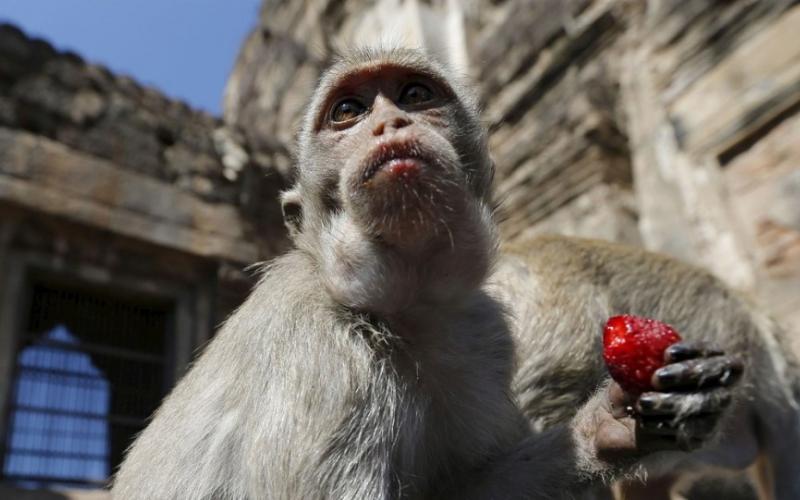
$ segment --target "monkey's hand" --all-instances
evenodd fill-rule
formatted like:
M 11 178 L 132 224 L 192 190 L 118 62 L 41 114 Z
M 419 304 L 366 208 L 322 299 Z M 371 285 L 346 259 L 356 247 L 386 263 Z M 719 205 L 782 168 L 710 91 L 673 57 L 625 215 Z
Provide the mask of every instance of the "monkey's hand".
M 621 465 L 658 451 L 678 450 L 691 451 L 701 446 L 714 436 L 720 421 L 732 399 L 731 390 L 741 377 L 744 365 L 740 358 L 701 344 L 680 341 L 665 350 L 665 365 L 653 374 L 652 383 L 654 391 L 644 393 L 637 397 L 623 391 L 617 383 L 612 381 L 581 409 L 575 421 L 576 436 L 595 458 L 608 464 Z
M 701 446 L 714 434 L 724 410 L 731 403 L 731 387 L 741 379 L 744 365 L 740 357 L 732 355 L 725 355 L 722 351 L 703 344 L 680 342 L 665 349 L 665 366 L 653 373 L 652 382 L 655 391 L 641 394 L 634 404 L 634 415 L 637 422 L 637 442 L 643 451 L 665 449 L 678 449 L 690 451 Z

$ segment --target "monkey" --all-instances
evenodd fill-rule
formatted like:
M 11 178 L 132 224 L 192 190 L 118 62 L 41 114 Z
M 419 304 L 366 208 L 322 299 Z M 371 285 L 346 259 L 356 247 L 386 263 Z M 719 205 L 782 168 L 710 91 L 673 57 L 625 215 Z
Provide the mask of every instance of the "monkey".
M 337 60 L 322 76 L 305 115 L 297 143 L 295 186 L 281 196 L 284 214 L 295 248 L 264 266 L 260 280 L 246 301 L 227 321 L 131 446 L 115 477 L 112 492 L 115 498 L 263 499 L 566 498 L 586 490 L 599 479 L 621 477 L 687 441 L 693 446 L 711 440 L 716 424 L 725 414 L 724 403 L 707 409 L 708 428 L 690 431 L 695 418 L 665 412 L 684 423 L 656 437 L 668 443 L 648 449 L 644 444 L 656 434 L 630 417 L 613 413 L 620 402 L 604 387 L 588 398 L 574 417 L 535 433 L 511 393 L 515 348 L 506 307 L 484 286 L 495 261 L 498 237 L 490 191 L 493 169 L 475 97 L 440 64 L 417 50 L 359 50 Z M 708 387 L 692 386 L 676 398 L 722 399 L 730 389 L 715 377 Z M 702 366 L 714 358 L 699 354 L 687 356 Z
M 667 352 L 671 361 L 685 358 L 688 350 L 714 345 L 732 353 L 742 353 L 746 368 L 741 389 L 723 396 L 733 399 L 733 411 L 726 413 L 716 445 L 688 454 L 678 455 L 650 471 L 651 478 L 700 471 L 711 466 L 741 470 L 757 462 L 765 473 L 757 476 L 756 487 L 761 498 L 800 499 L 800 367 L 779 326 L 749 298 L 728 288 L 708 272 L 663 255 L 608 242 L 552 235 L 505 244 L 502 258 L 491 281 L 512 309 L 518 366 L 512 384 L 520 409 L 535 428 L 542 429 L 567 421 L 609 376 L 600 357 L 601 335 L 597 325 L 616 314 L 632 314 L 656 318 L 674 326 L 686 341 L 695 342 L 695 346 L 677 345 Z M 655 387 L 664 392 L 644 394 L 634 403 L 638 410 L 667 426 L 669 418 L 658 417 L 667 408 L 676 409 L 674 381 L 695 379 L 702 387 L 704 379 L 738 371 L 729 358 L 715 356 L 712 349 L 702 364 L 692 361 L 660 370 L 654 380 Z M 702 414 L 702 406 L 716 404 L 711 398 L 690 410 Z M 649 487 L 642 497 L 650 499 L 661 498 Z

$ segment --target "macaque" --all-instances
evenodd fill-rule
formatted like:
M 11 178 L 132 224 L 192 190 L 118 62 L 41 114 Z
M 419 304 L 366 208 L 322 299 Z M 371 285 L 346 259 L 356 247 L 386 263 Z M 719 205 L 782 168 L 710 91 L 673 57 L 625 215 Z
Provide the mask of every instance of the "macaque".
M 800 368 L 780 329 L 747 299 L 725 287 L 709 273 L 667 257 L 606 242 L 549 236 L 505 246 L 502 261 L 492 279 L 505 302 L 512 306 L 518 368 L 512 384 L 518 405 L 535 429 L 545 429 L 570 420 L 598 386 L 609 378 L 600 354 L 602 348 L 600 327 L 608 316 L 627 313 L 655 318 L 673 325 L 687 342 L 667 349 L 668 361 L 681 361 L 701 350 L 702 357 L 662 368 L 652 379 L 657 392 L 645 393 L 634 402 L 616 393 L 618 404 L 633 406 L 645 425 L 671 432 L 681 426 L 679 447 L 690 448 L 696 432 L 714 426 L 704 418 L 732 400 L 731 410 L 722 417 L 721 431 L 712 444 L 690 454 L 677 454 L 649 469 L 650 479 L 665 475 L 697 474 L 710 466 L 740 470 L 759 462 L 756 488 L 761 498 L 800 499 L 800 421 L 798 403 L 800 392 Z M 718 356 L 711 346 L 742 355 L 746 366 L 742 387 L 731 391 L 710 391 L 678 401 L 675 396 L 690 388 L 726 385 L 741 373 L 741 366 L 731 356 Z M 670 481 L 661 481 L 657 489 L 631 485 L 648 499 L 669 498 L 666 491 L 654 491 Z M 676 411 L 686 418 L 673 420 Z M 677 482 L 673 494 L 682 494 Z M 629 491 L 625 499 L 636 497 Z
M 498 244 L 489 191 L 493 169 L 473 95 L 440 65 L 415 50 L 361 51 L 338 60 L 323 76 L 309 106 L 298 141 L 296 184 L 282 196 L 284 212 L 296 249 L 264 266 L 260 282 L 169 396 L 131 448 L 116 477 L 112 494 L 118 499 L 238 499 L 571 498 L 601 479 L 622 476 L 654 456 L 640 438 L 656 434 L 627 415 L 615 415 L 613 386 L 584 397 L 578 414 L 542 431 L 532 429 L 511 393 L 515 349 L 504 305 L 485 287 Z M 730 389 L 716 376 L 706 384 L 688 383 L 676 399 L 722 400 Z M 691 447 L 704 443 L 725 413 L 724 404 L 705 404 L 707 428 L 692 433 Z M 658 450 L 678 447 L 684 428 L 657 430 L 664 439 Z M 714 359 L 698 351 L 687 356 L 700 365 Z M 679 423 L 696 419 L 664 410 Z M 681 369 L 687 360 L 669 365 Z

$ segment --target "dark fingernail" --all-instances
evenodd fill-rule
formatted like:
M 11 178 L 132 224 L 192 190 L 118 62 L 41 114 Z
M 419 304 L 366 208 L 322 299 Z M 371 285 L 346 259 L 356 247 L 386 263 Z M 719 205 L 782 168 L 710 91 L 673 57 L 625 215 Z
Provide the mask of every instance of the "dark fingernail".
M 680 358 L 685 357 L 689 349 L 685 345 L 681 344 L 674 344 L 665 349 L 665 357 L 667 360 Z
M 680 343 L 676 343 L 671 345 L 667 347 L 667 352 L 672 353 L 680 352 L 683 348 L 683 347 Z
M 655 399 L 651 396 L 646 395 L 642 395 L 638 400 L 639 408 L 643 410 L 652 410 L 656 405 Z
M 661 384 L 670 384 L 676 382 L 681 374 L 682 370 L 680 367 L 672 366 L 667 366 L 660 369 L 656 371 L 656 376 L 658 380 Z

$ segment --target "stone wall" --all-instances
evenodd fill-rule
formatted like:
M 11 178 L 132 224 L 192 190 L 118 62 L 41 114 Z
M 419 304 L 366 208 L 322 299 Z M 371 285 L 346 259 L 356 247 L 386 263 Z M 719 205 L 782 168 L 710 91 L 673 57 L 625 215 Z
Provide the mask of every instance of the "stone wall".
M 389 39 L 397 44 L 423 47 L 477 81 L 491 135 L 491 145 L 498 167 L 496 193 L 506 214 L 502 230 L 507 239 L 520 239 L 547 231 L 617 240 L 664 252 L 706 267 L 737 288 L 751 291 L 793 331 L 800 351 L 800 224 L 798 128 L 800 101 L 800 8 L 795 0 L 766 1 L 572 0 L 422 1 L 416 0 L 264 1 L 260 26 L 246 42 L 226 90 L 225 121 L 246 136 L 254 151 L 279 149 L 274 142 L 290 146 L 302 107 L 322 67 L 339 48 Z
M 791 136 L 800 103 L 800 8 L 795 1 L 696 3 L 689 9 L 676 8 L 671 2 L 656 3 L 642 14 L 642 21 L 631 32 L 630 58 L 622 78 L 633 156 L 634 174 L 643 240 L 648 247 L 663 250 L 708 267 L 732 285 L 754 292 L 793 332 L 796 347 L 800 349 L 800 256 L 797 249 L 800 244 L 800 200 L 797 189 L 800 164 L 796 136 Z M 663 216 L 671 209 L 679 214 L 673 221 Z
M 255 162 L 239 144 L 243 141 L 216 119 L 123 76 L 115 75 L 103 67 L 85 62 L 76 54 L 58 52 L 45 41 L 32 39 L 10 25 L 0 25 L 0 147 L 1 188 L 9 200 L 22 204 L 36 196 L 38 209 L 147 239 L 188 252 L 228 260 L 251 263 L 272 256 L 286 247 L 275 194 L 285 185 L 271 165 Z

